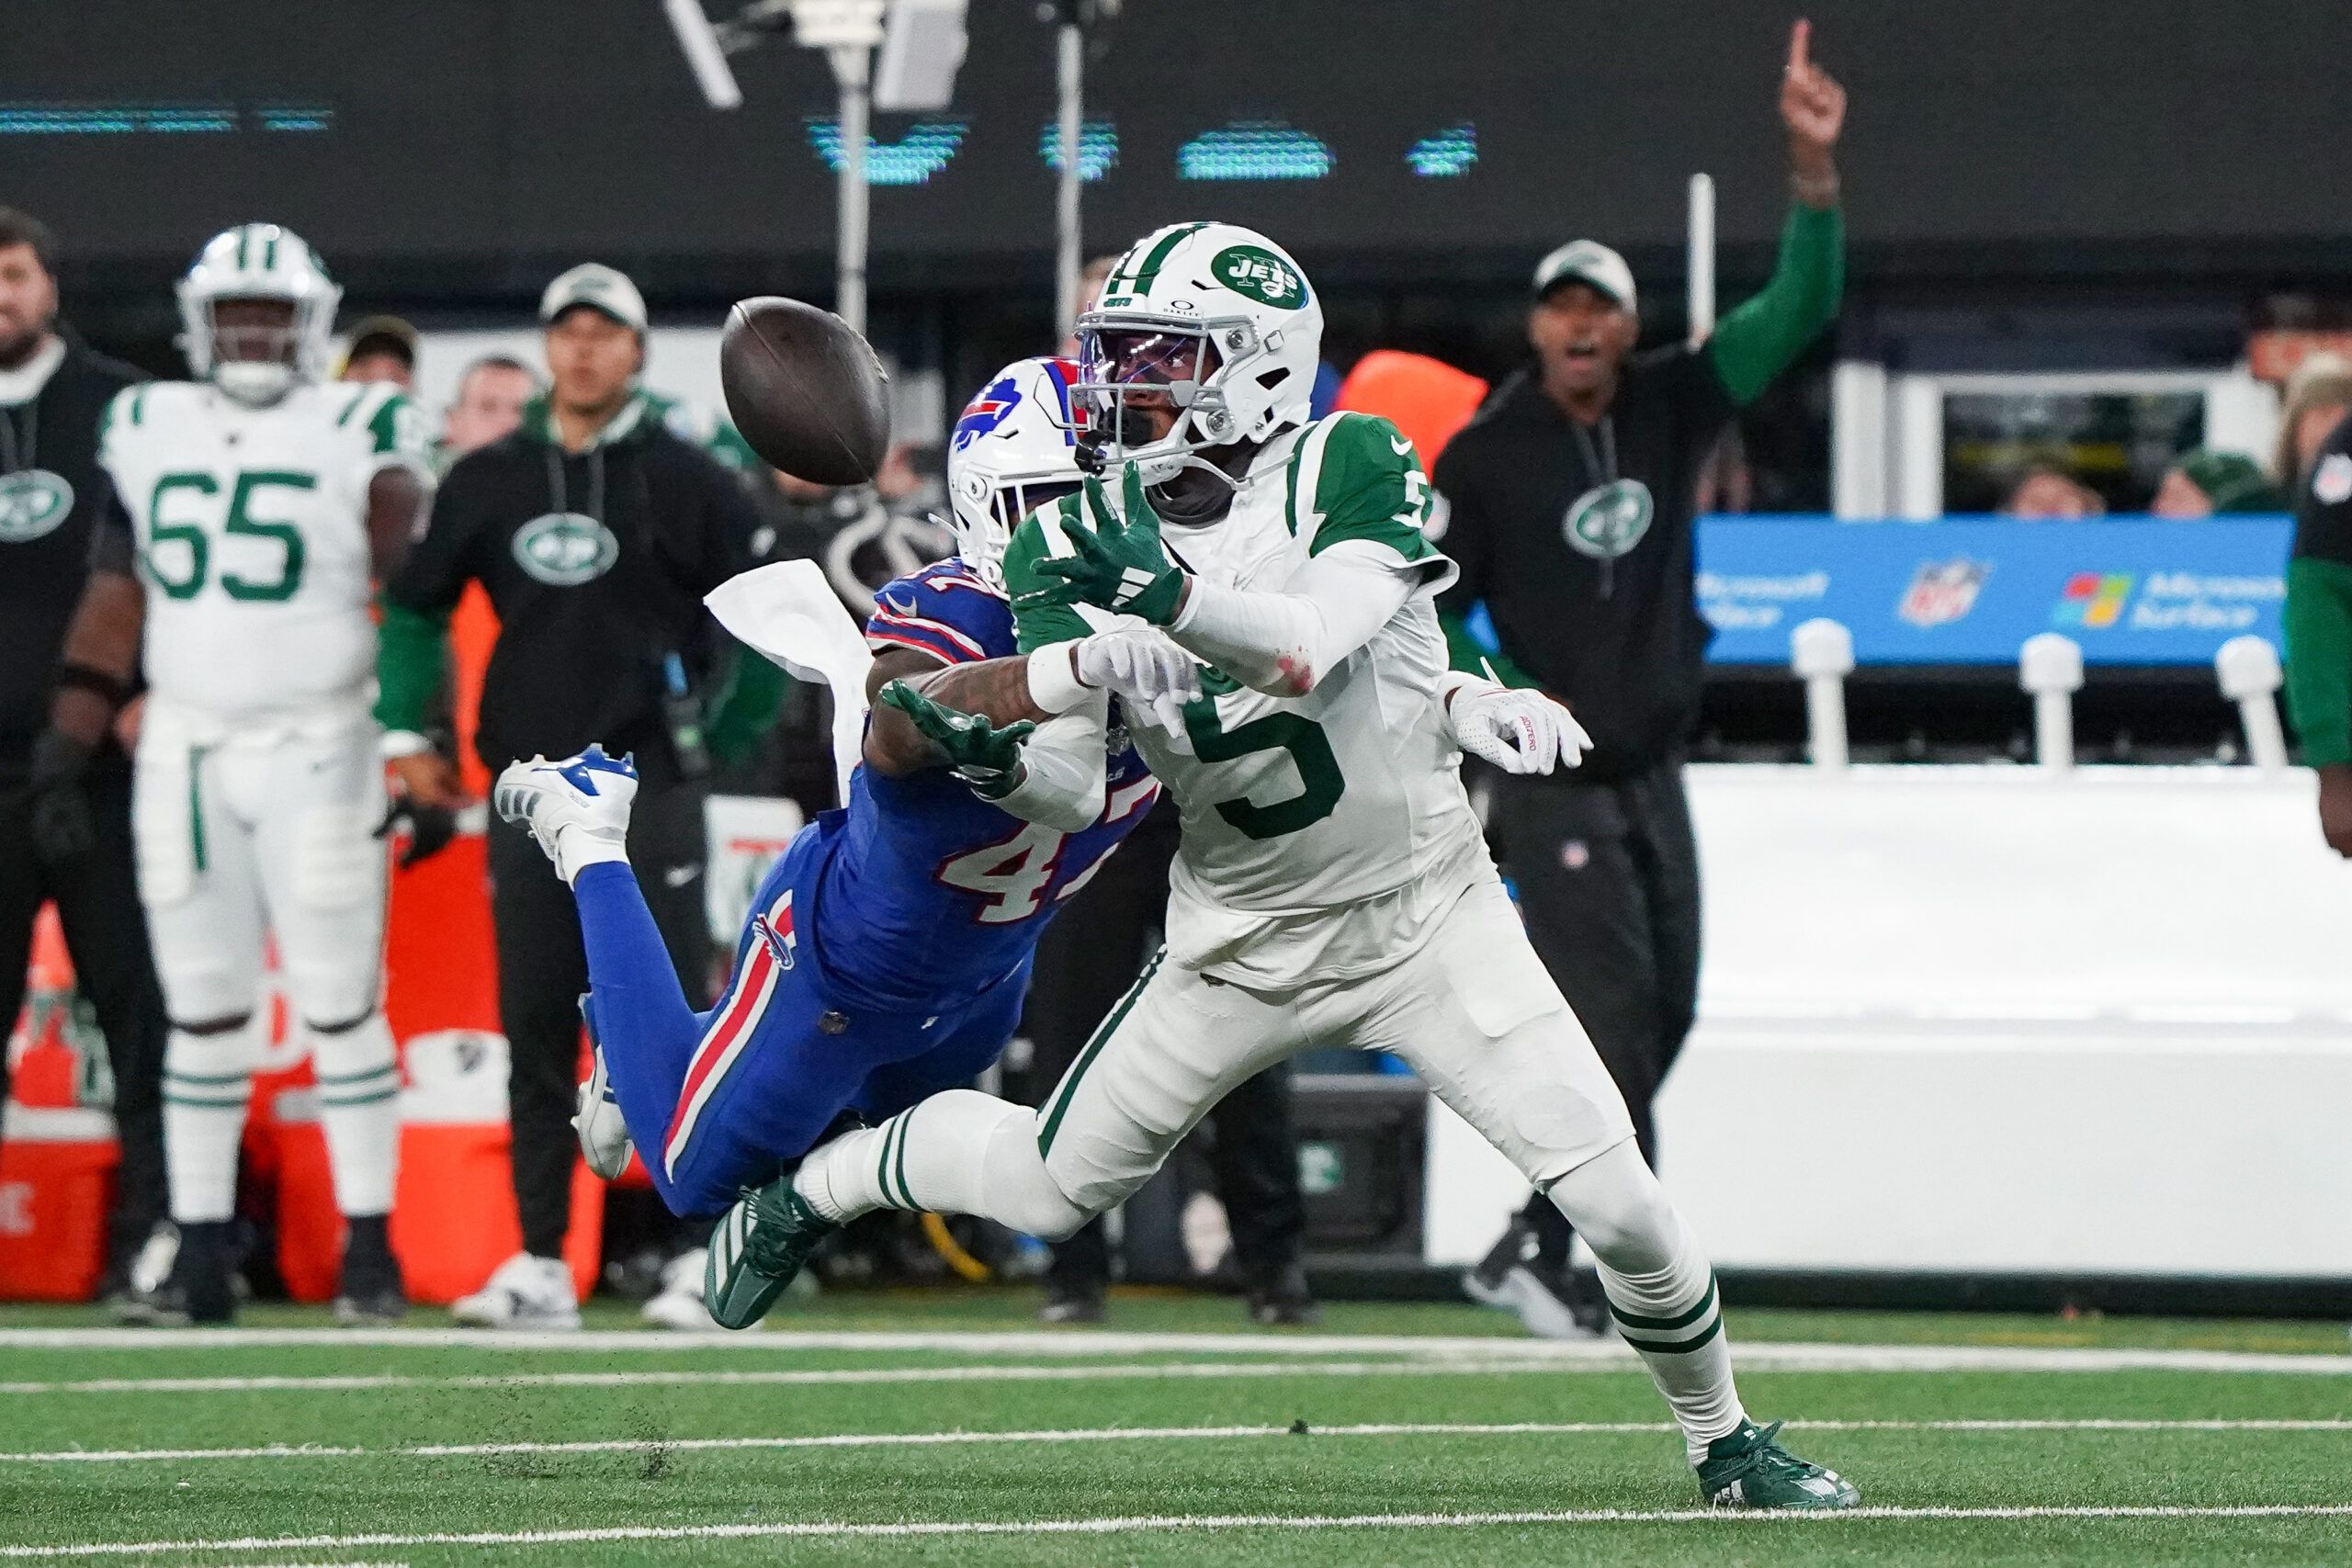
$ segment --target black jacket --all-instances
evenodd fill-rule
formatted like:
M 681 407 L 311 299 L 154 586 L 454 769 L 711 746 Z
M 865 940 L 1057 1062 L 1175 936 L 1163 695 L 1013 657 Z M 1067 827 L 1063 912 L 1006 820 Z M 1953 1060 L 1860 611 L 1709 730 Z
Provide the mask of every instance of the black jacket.
M 86 581 L 94 522 L 110 501 L 113 487 L 96 462 L 98 431 L 107 404 L 120 389 L 146 378 L 129 366 L 97 354 L 61 326 L 64 357 L 30 400 L 0 406 L 0 779 L 21 777 L 34 739 L 46 726 L 59 651 Z
M 670 431 L 640 393 L 588 451 L 569 455 L 549 437 L 544 408 L 535 404 L 520 431 L 457 462 L 436 492 L 429 525 L 387 590 L 379 715 L 389 729 L 419 729 L 436 679 L 439 630 L 469 581 L 483 583 L 501 626 L 484 680 L 475 749 L 492 773 L 519 757 L 570 755 L 593 741 L 633 753 L 649 785 L 674 782 L 680 772 L 665 706 L 665 663 L 675 655 L 695 694 L 703 697 L 724 664 L 726 637 L 700 603 L 706 592 L 752 564 L 752 539 L 761 524 L 740 478 L 704 451 Z
M 1433 477 L 1447 519 L 1436 542 L 1462 567 L 1459 581 L 1439 602 L 1451 621 L 1483 599 L 1507 660 L 1571 706 L 1595 744 L 1573 781 L 1608 782 L 1645 771 L 1673 755 L 1696 722 L 1711 629 L 1696 608 L 1693 521 L 1699 470 L 1735 408 L 1708 354 L 1679 346 L 1628 360 L 1609 415 L 1600 424 L 1580 431 L 1544 392 L 1532 370 L 1510 378 L 1441 455 Z M 1579 504 L 1611 480 L 1631 484 Z

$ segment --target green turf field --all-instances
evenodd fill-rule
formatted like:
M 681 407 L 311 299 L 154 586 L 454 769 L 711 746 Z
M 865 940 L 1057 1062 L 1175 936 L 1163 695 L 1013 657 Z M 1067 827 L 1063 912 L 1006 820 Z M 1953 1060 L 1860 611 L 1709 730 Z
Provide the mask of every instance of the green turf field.
M 90 1313 L 0 1312 L 0 1561 L 187 1563 L 1679 1563 L 2339 1562 L 2352 1560 L 2352 1349 L 2335 1325 L 1745 1312 L 1732 1316 L 1751 1412 L 1790 1421 L 1791 1446 L 1852 1476 L 1872 1512 L 1826 1520 L 1706 1516 L 1648 1382 L 1620 1352 L 1519 1339 L 1507 1320 L 1464 1307 L 1337 1305 L 1316 1334 L 1251 1332 L 1224 1301 L 1120 1299 L 1107 1330 L 1035 1332 L 1023 1292 L 843 1296 L 796 1307 L 774 1332 L 700 1340 L 634 1332 L 616 1314 L 572 1340 L 518 1343 L 449 1333 L 427 1312 L 410 1332 L 341 1336 L 306 1312 L 258 1311 L 227 1335 L 98 1331 Z

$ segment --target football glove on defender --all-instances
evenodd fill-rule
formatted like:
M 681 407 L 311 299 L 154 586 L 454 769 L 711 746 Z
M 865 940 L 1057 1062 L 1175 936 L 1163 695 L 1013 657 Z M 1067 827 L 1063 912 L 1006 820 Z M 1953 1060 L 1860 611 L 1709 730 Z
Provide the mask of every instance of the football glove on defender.
M 1081 490 L 1081 508 L 1092 524 L 1065 519 L 1061 530 L 1076 553 L 1068 557 L 1049 557 L 1037 564 L 1039 573 L 1063 580 L 1063 585 L 1035 590 L 1014 601 L 1016 610 L 1083 603 L 1140 617 L 1154 626 L 1166 626 L 1175 619 L 1186 575 L 1168 555 L 1161 539 L 1161 521 L 1148 500 L 1140 464 L 1129 463 L 1124 468 L 1122 507 L 1114 513 L 1100 479 L 1088 477 Z
M 982 716 L 964 712 L 931 699 L 900 679 L 885 683 L 876 700 L 904 714 L 926 738 L 944 753 L 951 771 L 984 799 L 998 800 L 1018 785 L 1023 776 L 1022 746 L 1036 727 L 1030 721 L 1016 721 L 1000 728 Z

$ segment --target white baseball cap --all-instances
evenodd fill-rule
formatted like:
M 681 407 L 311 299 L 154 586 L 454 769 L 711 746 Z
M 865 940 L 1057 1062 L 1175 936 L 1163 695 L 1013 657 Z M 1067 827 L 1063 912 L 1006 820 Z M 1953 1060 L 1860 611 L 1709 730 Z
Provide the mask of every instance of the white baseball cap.
M 629 278 L 618 270 L 601 264 L 585 263 L 563 272 L 549 284 L 543 294 L 538 313 L 542 324 L 552 323 L 567 310 L 578 305 L 594 309 L 643 336 L 648 328 L 647 312 L 641 295 Z
M 1611 298 L 1626 311 L 1637 311 L 1635 286 L 1631 270 L 1622 255 L 1611 248 L 1592 240 L 1576 240 L 1551 252 L 1539 264 L 1533 276 L 1533 293 L 1540 299 L 1560 284 L 1580 282 Z

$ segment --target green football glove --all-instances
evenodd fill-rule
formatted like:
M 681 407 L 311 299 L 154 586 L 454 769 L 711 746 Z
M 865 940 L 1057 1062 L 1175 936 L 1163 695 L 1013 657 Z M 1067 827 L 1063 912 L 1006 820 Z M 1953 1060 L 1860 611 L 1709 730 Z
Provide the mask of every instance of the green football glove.
M 1030 721 L 1019 721 L 999 728 L 982 716 L 964 712 L 931 699 L 901 679 L 887 682 L 878 694 L 878 701 L 902 713 L 945 754 L 950 770 L 984 799 L 998 800 L 1018 785 L 1023 775 L 1021 748 L 1036 727 Z
M 1139 464 L 1128 464 L 1124 472 L 1122 516 L 1113 511 L 1100 479 L 1090 477 L 1083 482 L 1082 505 L 1093 525 L 1065 520 L 1062 530 L 1077 554 L 1046 558 L 1036 564 L 1040 574 L 1061 579 L 1064 585 L 1038 589 L 1016 603 L 1015 609 L 1080 602 L 1135 615 L 1160 627 L 1173 623 L 1186 576 L 1166 552 L 1160 536 L 1161 523 L 1147 499 Z

